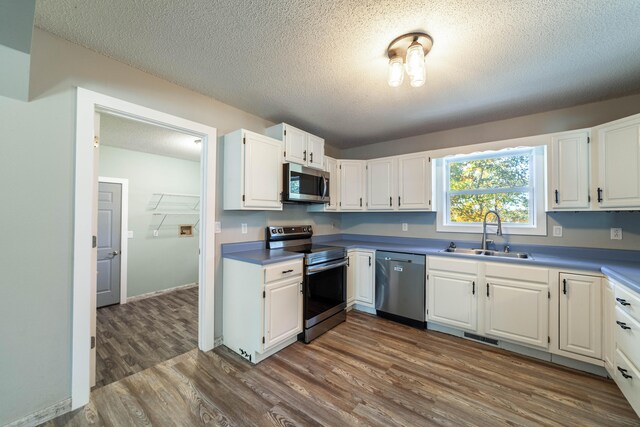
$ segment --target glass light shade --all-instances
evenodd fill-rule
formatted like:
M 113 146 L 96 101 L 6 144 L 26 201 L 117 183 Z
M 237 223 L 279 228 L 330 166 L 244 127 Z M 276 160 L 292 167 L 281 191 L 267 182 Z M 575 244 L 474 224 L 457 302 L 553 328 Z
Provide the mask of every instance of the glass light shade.
M 424 64 L 422 64 L 420 71 L 417 71 L 409 76 L 410 80 L 410 85 L 413 87 L 420 87 L 424 85 L 426 81 L 426 70 Z
M 388 82 L 389 86 L 393 87 L 397 87 L 401 85 L 403 81 L 404 77 L 404 71 L 403 60 L 401 56 L 396 56 L 390 59 L 389 64 Z
M 417 42 L 413 42 L 407 50 L 406 57 L 406 61 L 407 73 L 411 76 L 416 75 L 420 76 L 424 73 L 424 69 L 425 59 L 424 50 L 421 44 Z

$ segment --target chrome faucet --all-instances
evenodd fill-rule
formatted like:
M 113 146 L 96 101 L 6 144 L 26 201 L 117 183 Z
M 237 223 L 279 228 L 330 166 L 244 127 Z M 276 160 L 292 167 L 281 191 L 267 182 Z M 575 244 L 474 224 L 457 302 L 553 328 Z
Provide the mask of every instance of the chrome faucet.
M 495 210 L 488 210 L 484 217 L 483 222 L 483 229 L 481 249 L 483 250 L 487 250 L 487 218 L 490 214 L 494 214 L 497 219 L 497 224 L 496 222 L 497 228 L 496 235 L 502 236 L 502 230 L 501 219 L 499 213 Z

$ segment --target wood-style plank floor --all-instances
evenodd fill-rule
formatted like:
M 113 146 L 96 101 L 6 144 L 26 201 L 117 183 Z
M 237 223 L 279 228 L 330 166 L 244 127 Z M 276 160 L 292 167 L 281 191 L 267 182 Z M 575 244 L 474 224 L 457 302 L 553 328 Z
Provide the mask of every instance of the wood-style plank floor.
M 197 347 L 198 319 L 198 287 L 192 287 L 171 292 L 125 304 L 105 307 L 97 310 L 96 337 L 96 383 L 95 389 L 122 379 L 185 353 Z
M 255 367 L 222 346 L 206 354 L 195 350 L 92 392 L 90 405 L 49 422 L 48 426 L 82 426 L 91 425 L 124 426 L 142 425 L 177 426 L 219 425 L 232 426 L 361 426 L 422 426 L 435 425 L 458 426 L 544 425 L 557 426 L 609 426 L 640 425 L 640 421 L 612 381 L 432 331 L 422 331 L 358 312 L 351 312 L 347 321 L 307 345 L 297 342 Z

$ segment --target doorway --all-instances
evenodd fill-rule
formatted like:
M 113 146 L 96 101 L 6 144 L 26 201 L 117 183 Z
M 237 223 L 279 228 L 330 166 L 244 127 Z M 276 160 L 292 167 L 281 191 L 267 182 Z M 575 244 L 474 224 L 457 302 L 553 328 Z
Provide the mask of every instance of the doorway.
M 98 217 L 98 167 L 100 138 L 99 131 L 100 113 L 114 115 L 184 133 L 201 140 L 202 160 L 200 164 L 200 180 L 202 200 L 198 207 L 200 220 L 198 238 L 198 348 L 204 352 L 214 348 L 214 248 L 216 135 L 214 128 L 84 89 L 78 87 L 77 94 L 76 137 L 76 158 L 74 234 L 74 259 L 72 365 L 72 410 L 88 404 L 92 372 L 91 362 L 95 359 L 95 320 L 97 297 L 97 277 L 95 273 L 98 267 L 97 233 Z
M 98 202 L 96 350 L 95 377 L 92 390 L 122 379 L 197 348 L 198 312 L 198 236 L 200 217 L 201 190 L 200 186 L 201 140 L 192 135 L 102 112 L 99 118 Z

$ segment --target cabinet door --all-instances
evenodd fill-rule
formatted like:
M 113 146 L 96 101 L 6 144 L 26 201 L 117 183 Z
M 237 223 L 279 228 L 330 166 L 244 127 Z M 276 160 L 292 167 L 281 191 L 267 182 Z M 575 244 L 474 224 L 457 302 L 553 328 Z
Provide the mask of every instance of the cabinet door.
M 302 309 L 303 305 L 302 286 L 302 277 L 298 277 L 265 285 L 264 312 L 264 344 L 263 349 L 265 350 L 277 344 L 302 332 Z
M 396 160 L 392 158 L 385 158 L 383 159 L 372 160 L 367 162 L 367 198 L 369 210 L 393 210 L 396 205 L 394 200 L 396 181 Z
M 615 372 L 615 320 L 615 301 L 613 285 L 610 281 L 606 280 L 605 279 L 603 287 L 603 328 L 602 332 L 603 344 L 603 359 L 605 363 L 605 367 L 608 371 L 609 375 L 613 377 Z
M 352 251 L 349 251 L 348 254 L 347 279 L 347 306 L 351 306 L 355 301 L 356 275 L 356 268 L 357 262 L 356 257 L 356 253 Z
M 398 208 L 401 210 L 431 210 L 431 166 L 429 157 L 427 153 L 418 153 L 398 157 Z
M 340 194 L 340 209 L 344 211 L 355 210 L 365 210 L 365 177 L 364 170 L 365 162 L 357 160 L 344 160 L 339 162 L 340 172 L 341 177 L 340 180 L 341 187 Z
M 282 145 L 281 141 L 255 134 L 247 133 L 244 138 L 244 207 L 251 208 L 271 208 L 282 209 L 280 194 L 282 190 Z
M 566 133 L 552 137 L 552 167 L 551 184 L 549 189 L 550 203 L 551 209 L 578 208 L 586 208 L 590 207 L 589 196 L 589 162 L 590 158 L 589 151 L 589 132 Z
M 560 274 L 560 349 L 590 357 L 600 359 L 602 355 L 601 334 L 602 317 L 601 312 L 601 281 L 598 277 L 568 274 Z
M 374 256 L 374 252 L 366 251 L 357 251 L 355 255 L 356 257 L 356 297 L 355 295 L 356 302 L 373 307 L 374 301 L 374 265 L 375 261 Z
M 337 160 L 330 157 L 325 157 L 325 169 L 329 174 L 329 192 L 330 202 L 324 205 L 325 210 L 329 211 L 333 211 L 337 210 L 340 197 L 339 189 L 340 177 Z
M 598 206 L 602 208 L 625 208 L 640 207 L 640 114 L 629 118 L 603 125 L 597 128 L 598 164 L 598 179 L 597 183 L 598 195 Z
M 486 302 L 485 319 L 486 334 L 512 341 L 534 346 L 548 348 L 548 285 L 487 277 L 484 289 L 480 289 L 485 295 Z
M 284 130 L 285 152 L 285 161 L 298 164 L 305 165 L 307 164 L 307 133 L 290 125 L 285 125 Z
M 311 134 L 307 134 L 307 166 L 312 168 L 321 169 L 321 171 L 324 167 L 323 163 L 324 157 L 324 139 Z
M 478 290 L 475 276 L 430 270 L 429 277 L 428 319 L 434 322 L 472 331 L 477 331 L 477 300 L 476 295 Z

